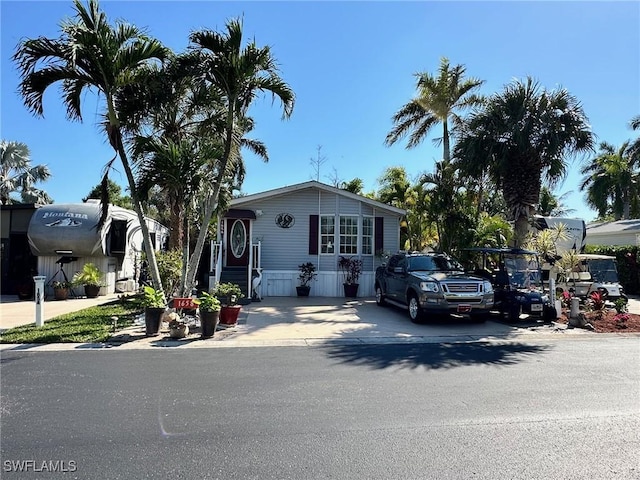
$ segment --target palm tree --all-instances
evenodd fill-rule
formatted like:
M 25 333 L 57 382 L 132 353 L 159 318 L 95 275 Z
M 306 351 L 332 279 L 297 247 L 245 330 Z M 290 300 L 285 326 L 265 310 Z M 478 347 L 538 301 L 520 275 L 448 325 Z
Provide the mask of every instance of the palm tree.
M 259 93 L 271 93 L 274 98 L 279 97 L 283 107 L 283 118 L 289 118 L 293 110 L 294 102 L 294 93 L 279 75 L 277 64 L 269 47 L 258 47 L 254 41 L 243 47 L 242 34 L 242 23 L 235 19 L 227 22 L 226 31 L 222 33 L 206 30 L 193 32 L 190 36 L 194 51 L 193 59 L 200 68 L 200 80 L 202 85 L 217 93 L 224 107 L 225 120 L 222 140 L 223 150 L 218 162 L 212 190 L 206 201 L 201 227 L 193 254 L 190 259 L 185 280 L 187 289 L 193 285 L 207 235 L 207 228 L 215 210 L 224 181 L 229 176 L 230 165 L 238 161 L 240 149 L 240 139 L 246 130 L 242 125 L 249 108 Z
M 35 183 L 46 181 L 51 175 L 47 165 L 31 165 L 30 153 L 27 145 L 20 142 L 1 140 L 0 145 L 0 204 L 5 205 L 18 202 L 11 197 L 11 193 L 20 193 L 22 203 L 37 203 L 41 204 L 52 203 L 52 200 L 46 192 L 34 187 Z
M 462 65 L 457 65 L 451 68 L 448 59 L 443 57 L 441 60 L 438 75 L 433 77 L 429 72 L 416 73 L 418 95 L 402 107 L 393 117 L 394 127 L 385 139 L 385 144 L 391 146 L 411 132 L 406 148 L 414 148 L 422 142 L 433 126 L 441 122 L 443 129 L 442 138 L 436 140 L 443 143 L 443 158 L 446 164 L 450 162 L 450 133 L 449 120 L 454 126 L 459 124 L 461 120 L 457 111 L 482 104 L 482 98 L 472 93 L 485 82 L 475 78 L 464 79 L 466 68 Z
M 453 240 L 456 236 L 456 232 L 460 218 L 460 206 L 458 203 L 458 184 L 456 176 L 456 170 L 452 164 L 443 160 L 435 163 L 435 172 L 432 174 L 423 174 L 420 180 L 420 184 L 425 185 L 430 194 L 429 210 L 428 216 L 437 226 L 439 250 L 450 253 L 453 245 Z
M 556 196 L 550 188 L 543 185 L 541 188 L 539 201 L 536 209 L 538 214 L 543 216 L 564 217 L 576 210 L 569 208 L 562 203 L 571 192 L 566 192 L 559 196 Z
M 141 157 L 138 166 L 137 173 L 139 194 L 147 198 L 150 191 L 157 185 L 166 195 L 170 221 L 169 225 L 171 232 L 169 246 L 170 250 L 182 250 L 183 243 L 186 212 L 204 180 L 206 173 L 204 169 L 205 161 L 198 149 L 197 143 L 191 139 L 186 139 L 178 141 L 162 137 L 158 138 L 154 137 L 137 146 L 140 150 L 135 153 Z
M 632 211 L 637 214 L 638 206 L 638 198 L 640 194 L 640 174 L 635 166 L 640 166 L 640 159 L 637 155 L 633 155 L 633 148 L 630 141 L 626 141 L 617 149 L 612 145 L 606 142 L 600 143 L 600 154 L 583 167 L 580 172 L 584 177 L 580 185 L 580 191 L 587 191 L 587 203 L 598 211 L 599 217 L 604 218 L 608 213 L 612 214 L 615 220 L 632 218 Z
M 634 159 L 634 161 L 640 164 L 640 137 L 631 142 L 629 153 Z M 639 115 L 632 118 L 629 124 L 632 130 L 640 130 L 640 115 Z
M 17 64 L 21 74 L 20 92 L 26 107 L 37 116 L 43 116 L 43 93 L 51 86 L 60 82 L 62 86 L 62 99 L 67 109 L 67 117 L 71 120 L 82 121 L 81 100 L 87 90 L 95 90 L 105 101 L 105 132 L 110 144 L 121 160 L 128 182 L 134 206 L 142 229 L 145 249 L 154 287 L 162 292 L 162 286 L 149 231 L 137 193 L 134 175 L 124 145 L 122 129 L 127 126 L 117 107 L 116 101 L 118 94 L 135 83 L 137 72 L 150 63 L 164 60 L 168 54 L 168 50 L 135 26 L 118 21 L 114 27 L 109 24 L 105 13 L 101 11 L 97 0 L 89 0 L 86 8 L 79 0 L 74 0 L 75 18 L 62 21 L 60 38 L 42 37 L 21 41 L 13 57 Z M 106 205 L 103 205 L 103 220 L 106 213 Z
M 515 246 L 521 246 L 526 238 L 529 220 L 534 213 L 539 200 L 543 177 L 552 188 L 564 177 L 567 169 L 567 158 L 575 154 L 593 150 L 593 136 L 580 103 L 565 89 L 546 91 L 530 78 L 525 81 L 517 80 L 507 85 L 502 92 L 492 95 L 484 107 L 472 113 L 460 131 L 454 154 L 457 164 L 466 175 L 478 176 L 487 171 L 495 183 L 501 187 L 509 212 L 510 219 L 515 221 Z
M 376 180 L 380 186 L 377 193 L 377 200 L 383 203 L 407 210 L 408 210 L 407 202 L 411 183 L 403 166 L 387 167 L 382 175 Z M 401 220 L 400 243 L 401 248 L 406 248 L 411 238 L 411 225 L 408 220 L 408 215 Z

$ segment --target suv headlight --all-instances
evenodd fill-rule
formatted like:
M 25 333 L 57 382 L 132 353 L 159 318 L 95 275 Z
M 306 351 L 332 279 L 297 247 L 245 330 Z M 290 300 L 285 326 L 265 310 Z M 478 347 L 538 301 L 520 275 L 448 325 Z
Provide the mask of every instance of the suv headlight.
M 493 291 L 493 287 L 490 281 L 484 281 L 483 284 L 483 292 L 488 293 L 494 292 Z
M 429 292 L 437 292 L 439 291 L 439 287 L 437 282 L 430 281 L 420 282 L 420 287 L 422 291 Z

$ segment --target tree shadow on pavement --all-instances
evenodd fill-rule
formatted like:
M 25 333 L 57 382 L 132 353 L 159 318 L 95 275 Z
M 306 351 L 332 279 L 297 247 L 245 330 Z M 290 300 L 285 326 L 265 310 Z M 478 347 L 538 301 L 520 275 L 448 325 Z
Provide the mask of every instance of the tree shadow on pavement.
M 506 366 L 515 364 L 533 355 L 543 354 L 549 347 L 522 343 L 478 342 L 472 343 L 447 343 L 372 345 L 335 345 L 324 348 L 328 356 L 342 363 L 368 367 L 372 369 L 401 368 L 413 369 L 421 367 L 435 370 L 474 365 L 481 365 Z

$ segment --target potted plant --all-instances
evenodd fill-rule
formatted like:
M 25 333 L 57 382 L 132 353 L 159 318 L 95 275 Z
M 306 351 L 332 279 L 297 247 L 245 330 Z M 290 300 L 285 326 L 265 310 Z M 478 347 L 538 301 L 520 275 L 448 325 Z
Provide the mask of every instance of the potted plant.
M 310 291 L 310 287 L 309 283 L 318 275 L 315 273 L 316 267 L 312 262 L 307 262 L 298 266 L 300 272 L 299 277 L 300 285 L 296 287 L 298 297 L 299 296 L 309 296 Z
M 85 286 L 84 287 L 85 294 L 87 298 L 96 298 L 99 294 L 101 286 L 102 271 L 93 263 L 86 263 L 83 267 L 81 271 L 76 273 L 73 278 L 73 284 Z
M 165 301 L 162 292 L 155 289 L 149 286 L 143 286 L 143 304 L 145 308 L 145 318 L 146 336 L 154 336 L 158 334 L 161 324 L 162 316 L 166 309 Z
M 53 281 L 52 285 L 54 292 L 54 298 L 57 300 L 67 300 L 70 290 L 73 286 L 71 282 L 65 281 Z
M 362 260 L 356 258 L 340 256 L 338 262 L 338 266 L 342 273 L 344 281 L 343 284 L 345 297 L 357 297 L 357 293 L 359 285 L 358 283 L 359 277 L 362 272 Z
M 200 322 L 202 331 L 201 334 L 202 338 L 208 338 L 214 336 L 216 328 L 220 318 L 221 304 L 217 297 L 205 291 L 201 293 L 199 297 L 194 301 L 199 307 Z
M 237 304 L 238 300 L 244 296 L 238 284 L 228 282 L 226 283 L 220 283 L 215 287 L 214 295 L 219 300 L 222 305 L 219 316 L 219 323 L 222 325 L 236 325 L 241 306 Z

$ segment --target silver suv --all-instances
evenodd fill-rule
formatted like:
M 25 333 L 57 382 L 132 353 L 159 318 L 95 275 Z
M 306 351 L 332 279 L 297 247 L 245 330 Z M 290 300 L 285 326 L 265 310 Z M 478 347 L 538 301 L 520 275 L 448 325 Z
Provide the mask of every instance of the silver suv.
M 481 277 L 464 273 L 462 266 L 454 259 L 442 253 L 400 253 L 391 256 L 387 263 L 377 268 L 375 281 L 376 303 L 380 306 L 390 303 L 408 309 L 412 322 L 420 322 L 427 313 L 434 314 L 465 314 L 477 321 L 485 321 L 494 303 L 494 294 L 491 282 Z

